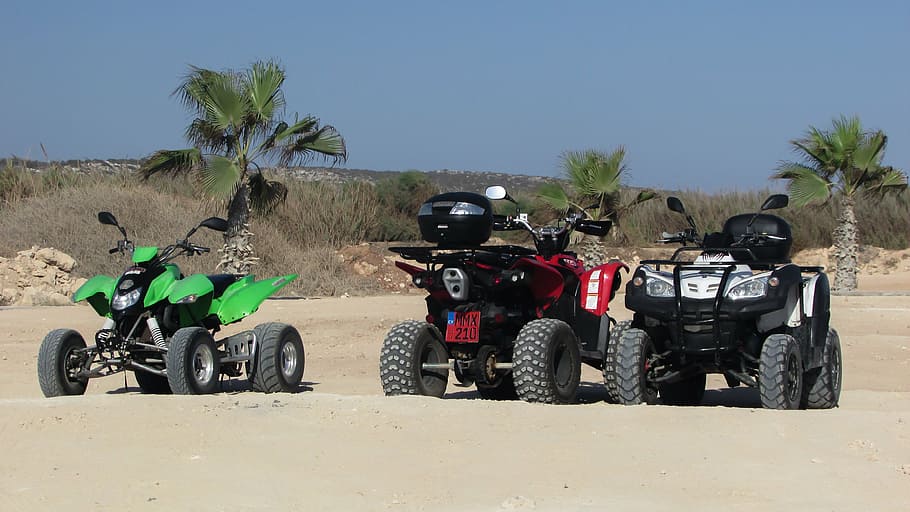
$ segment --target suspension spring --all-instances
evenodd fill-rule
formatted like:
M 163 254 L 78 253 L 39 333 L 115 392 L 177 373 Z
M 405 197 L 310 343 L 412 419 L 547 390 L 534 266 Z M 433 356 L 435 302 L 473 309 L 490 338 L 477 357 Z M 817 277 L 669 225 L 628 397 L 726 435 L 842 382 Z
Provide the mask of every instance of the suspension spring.
M 158 323 L 155 317 L 149 317 L 147 320 L 147 324 L 149 328 L 152 339 L 155 345 L 160 348 L 165 349 L 167 348 L 167 345 Z

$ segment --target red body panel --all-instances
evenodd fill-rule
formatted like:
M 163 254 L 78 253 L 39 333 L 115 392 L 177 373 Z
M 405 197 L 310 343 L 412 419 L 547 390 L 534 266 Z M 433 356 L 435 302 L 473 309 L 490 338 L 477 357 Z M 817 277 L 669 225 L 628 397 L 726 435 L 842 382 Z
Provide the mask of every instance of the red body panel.
M 523 270 L 531 274 L 531 282 L 530 289 L 532 294 L 542 308 L 545 309 L 562 294 L 564 286 L 564 280 L 562 274 L 538 255 L 533 258 L 527 257 L 519 259 L 512 268 L 515 270 Z
M 580 293 L 580 304 L 582 308 L 598 316 L 605 314 L 609 309 L 609 303 L 613 293 L 614 282 L 620 278 L 619 273 L 624 268 L 628 273 L 629 267 L 622 263 L 614 261 L 593 268 L 581 274 Z

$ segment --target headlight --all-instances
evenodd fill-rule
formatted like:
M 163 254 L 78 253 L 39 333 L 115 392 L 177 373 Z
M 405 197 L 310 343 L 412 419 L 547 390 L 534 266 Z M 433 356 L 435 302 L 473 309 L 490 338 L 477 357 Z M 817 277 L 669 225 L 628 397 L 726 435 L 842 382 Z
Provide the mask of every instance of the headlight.
M 451 215 L 483 215 L 485 211 L 483 207 L 471 203 L 463 202 L 457 202 L 452 208 L 449 213 Z
M 433 205 L 432 203 L 428 202 L 423 204 L 422 204 L 419 210 L 418 215 L 419 216 L 423 216 L 432 215 Z
M 674 297 L 674 287 L 670 282 L 655 278 L 648 278 L 646 281 L 646 295 L 654 297 Z
M 765 297 L 768 287 L 768 277 L 762 277 L 748 280 L 731 287 L 727 293 L 727 297 L 733 300 L 744 299 L 751 299 Z
M 132 306 L 138 302 L 142 291 L 142 287 L 140 287 L 126 293 L 119 293 L 115 294 L 111 302 L 111 308 L 114 310 L 123 310 Z

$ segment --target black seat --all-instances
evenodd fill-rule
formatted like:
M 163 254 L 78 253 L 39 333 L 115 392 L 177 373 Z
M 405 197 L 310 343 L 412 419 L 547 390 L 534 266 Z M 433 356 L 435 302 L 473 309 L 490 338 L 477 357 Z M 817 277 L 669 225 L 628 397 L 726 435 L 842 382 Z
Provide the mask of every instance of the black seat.
M 788 262 L 793 239 L 790 225 L 783 219 L 777 216 L 768 214 L 741 214 L 729 218 L 724 224 L 723 233 L 735 242 L 739 242 L 747 233 L 747 228 L 752 218 L 750 233 L 771 235 L 784 238 L 783 240 L 764 239 L 754 245 L 749 246 L 757 261 L 780 262 Z M 750 259 L 745 251 L 733 251 L 732 256 L 738 260 L 746 260 Z
M 232 284 L 244 276 L 232 274 L 217 274 L 215 275 L 208 275 L 206 276 L 212 283 L 214 287 L 214 296 L 218 297 L 223 294 L 226 289 Z

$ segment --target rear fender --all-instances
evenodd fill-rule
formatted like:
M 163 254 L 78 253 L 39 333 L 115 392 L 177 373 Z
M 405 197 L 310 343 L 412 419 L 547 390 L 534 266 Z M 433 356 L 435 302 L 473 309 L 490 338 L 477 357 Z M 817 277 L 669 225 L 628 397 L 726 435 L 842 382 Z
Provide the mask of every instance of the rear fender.
M 803 288 L 803 305 L 806 317 L 810 318 L 811 338 L 810 342 L 817 356 L 813 362 L 821 365 L 821 353 L 827 338 L 830 320 L 830 288 L 826 274 L 818 273 L 805 281 Z
M 225 292 L 219 300 L 213 301 L 212 308 L 223 325 L 235 322 L 255 312 L 264 300 L 278 291 L 296 278 L 299 274 L 290 274 L 283 276 L 255 281 L 252 276 L 247 276 L 228 287 Z
M 531 274 L 530 290 L 537 304 L 542 309 L 547 309 L 553 302 L 559 298 L 563 291 L 565 282 L 561 273 L 550 266 L 535 259 L 526 257 L 518 260 L 512 269 L 523 270 Z
M 78 302 L 86 300 L 99 315 L 105 317 L 110 317 L 110 299 L 113 293 L 116 283 L 116 279 L 105 275 L 96 275 L 83 284 L 73 295 L 73 302 Z
M 614 296 L 621 283 L 621 270 L 629 271 L 629 267 L 621 262 L 617 261 L 611 261 L 588 270 L 582 274 L 579 300 L 582 308 L 598 316 L 604 315 L 609 309 L 609 303 Z
M 424 269 L 404 262 L 399 261 L 395 261 L 395 266 L 404 271 L 408 273 L 409 275 L 414 276 L 424 271 Z

